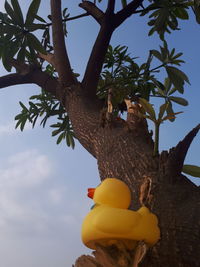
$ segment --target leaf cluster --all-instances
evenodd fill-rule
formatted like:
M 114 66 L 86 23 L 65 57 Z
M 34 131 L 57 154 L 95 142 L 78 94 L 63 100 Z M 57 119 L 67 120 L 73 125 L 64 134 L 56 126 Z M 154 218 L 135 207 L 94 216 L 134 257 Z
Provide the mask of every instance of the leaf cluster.
M 20 113 L 15 117 L 16 122 L 16 128 L 20 128 L 22 132 L 27 122 L 31 123 L 34 129 L 35 125 L 39 118 L 41 118 L 40 123 L 41 126 L 45 127 L 48 119 L 52 118 L 56 115 L 57 123 L 50 125 L 54 130 L 52 132 L 52 136 L 58 136 L 57 140 L 57 144 L 61 143 L 61 141 L 65 140 L 67 145 L 73 148 L 75 144 L 74 139 L 74 135 L 71 123 L 68 116 L 59 101 L 55 99 L 49 94 L 42 90 L 41 94 L 31 96 L 28 107 L 21 102 L 19 102 L 22 109 Z
M 38 29 L 42 30 L 47 31 L 46 21 L 42 18 L 37 15 L 41 0 L 33 0 L 30 5 L 27 12 L 26 16 L 24 17 L 20 6 L 18 0 L 11 0 L 9 4 L 8 1 L 5 1 L 5 6 L 6 14 L 0 12 L 0 57 L 6 70 L 11 72 L 11 67 L 10 60 L 15 57 L 18 61 L 23 62 L 27 61 L 30 63 L 38 63 L 37 54 L 39 52 L 46 54 L 45 48 L 37 37 L 32 33 Z M 35 23 L 35 20 L 39 21 L 41 23 Z
M 141 111 L 141 116 L 150 120 L 154 123 L 155 130 L 154 137 L 154 156 L 158 155 L 159 153 L 159 134 L 160 124 L 167 120 L 171 120 L 172 121 L 177 117 L 174 117 L 178 114 L 183 113 L 181 112 L 171 112 L 170 108 L 169 110 L 169 105 L 172 105 L 168 102 L 166 102 L 160 106 L 158 116 L 156 116 L 156 112 L 152 104 L 149 103 L 146 99 L 140 98 L 139 100 L 139 104 L 140 104 L 142 108 Z M 164 114 L 167 113 L 167 115 Z
M 144 111 L 144 115 L 143 113 L 142 116 L 153 121 L 156 125 L 160 125 L 162 123 L 167 120 L 175 119 L 175 115 L 182 113 L 183 112 L 175 112 L 169 113 L 168 108 L 169 104 L 170 103 L 166 102 L 160 106 L 159 110 L 158 117 L 156 116 L 156 112 L 154 108 L 153 109 L 153 105 L 149 103 L 146 99 L 140 98 L 139 97 L 139 102 L 141 105 Z M 167 115 L 164 114 L 167 113 Z
M 186 0 L 152 0 L 154 1 L 149 0 L 151 3 L 148 7 L 144 8 L 142 12 L 141 11 L 141 16 L 143 16 L 149 13 L 150 13 L 149 17 L 149 21 L 148 24 L 151 28 L 149 32 L 149 36 L 156 32 L 158 33 L 162 41 L 163 39 L 164 41 L 165 32 L 170 33 L 175 30 L 179 30 L 179 20 L 187 20 L 189 19 L 189 15 L 188 10 L 191 4 L 192 3 Z
M 177 92 L 183 94 L 185 82 L 189 83 L 189 80 L 185 73 L 178 68 L 184 61 L 181 59 L 182 53 L 176 53 L 175 49 L 169 50 L 166 42 L 164 41 L 162 46 L 160 46 L 160 51 L 156 50 L 150 50 L 149 55 L 145 63 L 140 65 L 135 62 L 136 58 L 132 58 L 127 51 L 127 47 L 123 46 L 118 46 L 114 48 L 109 46 L 103 67 L 103 70 L 101 74 L 101 78 L 99 82 L 97 94 L 101 99 L 107 99 L 109 89 L 112 89 L 112 103 L 115 111 L 119 112 L 119 105 L 126 99 L 134 99 L 136 95 L 149 101 L 151 97 L 156 97 L 163 98 L 164 102 L 168 103 L 167 108 L 168 115 L 173 113 L 172 104 L 175 103 L 185 106 L 189 104 L 184 98 L 173 95 Z M 160 82 L 157 76 L 161 69 L 167 74 L 167 78 L 165 79 L 164 83 Z M 155 60 L 162 63 L 155 67 L 151 67 Z
M 97 93 L 98 97 L 102 99 L 107 98 L 109 88 L 112 88 L 112 96 L 113 94 L 112 100 L 114 108 L 117 108 L 117 105 L 122 102 L 127 95 L 136 94 L 138 91 L 137 86 L 135 82 L 139 74 L 139 65 L 134 62 L 134 58 L 131 58 L 127 51 L 127 47 L 123 46 L 118 46 L 114 48 L 110 45 L 107 52 L 104 63 L 103 68 L 99 82 Z

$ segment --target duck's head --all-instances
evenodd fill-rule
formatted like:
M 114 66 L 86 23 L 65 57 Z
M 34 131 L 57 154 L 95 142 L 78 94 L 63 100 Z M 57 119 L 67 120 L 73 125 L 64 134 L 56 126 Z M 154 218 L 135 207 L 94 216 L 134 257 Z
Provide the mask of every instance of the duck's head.
M 118 179 L 114 178 L 106 178 L 98 187 L 94 188 L 89 188 L 88 191 L 88 197 L 92 198 L 96 204 L 103 204 L 117 208 L 127 209 L 129 207 L 131 200 L 131 195 L 130 191 L 128 187 L 125 183 Z

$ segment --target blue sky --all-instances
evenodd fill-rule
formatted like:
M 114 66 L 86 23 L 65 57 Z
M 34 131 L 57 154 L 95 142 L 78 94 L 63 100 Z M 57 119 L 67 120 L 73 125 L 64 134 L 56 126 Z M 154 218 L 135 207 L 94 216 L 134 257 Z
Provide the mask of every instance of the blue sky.
M 99 179 L 96 161 L 77 143 L 75 150 L 69 149 L 63 144 L 57 146 L 49 128 L 43 129 L 38 126 L 33 130 L 29 124 L 23 133 L 15 129 L 14 117 L 20 110 L 19 101 L 27 103 L 29 96 L 40 91 L 35 85 L 20 85 L 0 90 L 0 145 L 1 149 L 0 158 L 0 253 L 1 265 L 5 267 L 12 267 L 16 266 L 25 267 L 57 267 L 71 266 L 78 256 L 90 251 L 81 244 L 80 236 L 81 222 L 93 203 L 86 196 L 87 187 L 92 187 L 99 183 Z M 200 34 L 200 27 L 192 17 L 190 22 L 185 22 L 180 25 L 184 29 L 168 37 L 170 48 L 176 47 L 178 51 L 184 52 L 185 63 L 182 68 L 190 78 L 191 86 L 186 86 L 184 97 L 188 99 L 190 105 L 186 107 L 176 106 L 175 111 L 184 111 L 174 123 L 167 122 L 162 124 L 160 150 L 166 150 L 173 146 L 184 137 L 186 133 L 200 122 L 199 111 L 200 90 L 198 81 L 200 56 L 199 52 Z M 84 18 L 76 22 L 69 22 L 68 27 L 68 33 L 67 45 L 74 70 L 82 75 L 91 48 L 99 26 L 90 18 Z M 148 30 L 142 18 L 135 17 L 128 20 L 113 36 L 112 45 L 127 45 L 132 56 L 139 56 L 146 59 L 149 49 L 157 49 L 159 44 L 157 37 L 150 38 L 147 36 Z M 200 134 L 194 140 L 185 162 L 192 164 L 200 165 L 199 151 L 200 147 Z M 72 15 L 82 12 L 78 6 L 79 1 L 68 1 Z M 42 1 L 40 14 L 45 16 L 47 1 Z M 31 1 L 19 0 L 24 9 Z M 4 75 L 5 71 L 0 67 L 0 75 Z M 3 1 L 0 2 L 0 9 L 3 10 Z

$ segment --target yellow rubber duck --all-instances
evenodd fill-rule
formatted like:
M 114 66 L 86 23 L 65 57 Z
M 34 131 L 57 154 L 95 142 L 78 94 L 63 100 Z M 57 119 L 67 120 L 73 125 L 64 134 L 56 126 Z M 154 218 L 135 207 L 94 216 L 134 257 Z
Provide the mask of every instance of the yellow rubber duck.
M 119 243 L 119 241 L 123 243 L 127 249 L 133 249 L 138 241 L 142 240 L 150 246 L 154 245 L 160 238 L 160 231 L 158 227 L 158 221 L 156 216 L 152 213 L 151 213 L 147 207 L 142 207 L 137 211 L 128 210 L 131 200 L 131 194 L 127 185 L 119 179 L 113 178 L 107 178 L 96 188 L 88 188 L 88 196 L 94 200 L 95 205 L 85 218 L 82 225 L 82 242 L 88 247 L 92 249 L 96 249 L 96 243 L 105 246 Z

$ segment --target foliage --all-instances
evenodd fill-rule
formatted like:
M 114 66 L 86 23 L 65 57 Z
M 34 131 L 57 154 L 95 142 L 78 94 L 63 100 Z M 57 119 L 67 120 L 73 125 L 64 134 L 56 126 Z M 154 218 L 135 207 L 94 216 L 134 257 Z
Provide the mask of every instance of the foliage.
M 191 165 L 184 165 L 183 168 L 182 172 L 183 172 L 189 175 L 196 177 L 200 177 L 200 168 L 199 166 Z
M 184 91 L 184 86 L 185 82 L 189 83 L 187 76 L 179 69 L 171 65 L 181 66 L 179 65 L 185 61 L 180 59 L 183 53 L 175 53 L 175 49 L 169 50 L 166 42 L 164 42 L 164 47 L 160 46 L 160 51 L 156 50 L 150 50 L 147 60 L 143 64 L 139 65 L 135 62 L 136 58 L 132 58 L 127 52 L 128 47 L 122 46 L 113 47 L 109 46 L 100 80 L 97 93 L 100 98 L 106 99 L 108 95 L 108 89 L 112 88 L 112 103 L 115 109 L 118 113 L 119 109 L 118 104 L 124 101 L 126 98 L 134 100 L 135 95 L 150 101 L 150 97 L 158 97 L 164 99 L 165 103 L 168 103 L 166 111 L 168 115 L 173 113 L 172 104 L 175 103 L 185 106 L 189 103 L 183 98 L 172 95 L 177 92 L 182 94 Z M 156 76 L 161 70 L 165 70 L 165 73 L 169 76 L 165 79 L 164 83 L 160 82 Z M 151 67 L 151 66 L 156 58 L 162 63 L 155 67 Z M 169 120 L 173 121 L 173 117 Z
M 19 4 L 17 0 L 11 0 L 11 5 L 6 0 L 5 5 L 6 14 L 0 12 L 0 57 L 6 70 L 11 72 L 11 64 L 10 60 L 14 57 L 18 60 L 22 62 L 28 61 L 30 63 L 37 63 L 37 52 L 46 53 L 45 49 L 39 40 L 33 33 L 35 31 L 39 29 L 44 29 L 46 28 L 45 24 L 34 23 L 35 18 L 36 20 L 45 21 L 37 15 L 40 3 L 40 0 L 33 0 L 28 10 L 25 18 L 24 18 Z
M 38 57 L 38 52 L 45 54 L 53 49 L 50 42 L 50 29 L 51 23 L 47 23 L 46 20 L 41 17 L 37 14 L 41 1 L 39 0 L 33 0 L 28 9 L 26 16 L 24 17 L 20 6 L 18 0 L 11 0 L 10 4 L 5 0 L 5 7 L 6 13 L 0 12 L 0 57 L 6 70 L 10 72 L 12 67 L 11 59 L 14 58 L 21 62 L 40 65 L 42 67 L 42 62 Z M 62 140 L 66 140 L 66 144 L 74 149 L 74 135 L 69 118 L 64 110 L 57 100 L 52 97 L 51 95 L 46 93 L 42 90 L 41 94 L 30 97 L 29 106 L 28 108 L 20 101 L 20 105 L 22 109 L 20 114 L 15 117 L 16 121 L 17 119 L 16 128 L 20 126 L 21 132 L 24 128 L 26 123 L 30 122 L 34 128 L 36 122 L 39 117 L 43 117 L 40 123 L 44 128 L 48 119 L 53 116 L 57 116 L 58 122 L 50 126 L 55 128 L 52 133 L 52 136 L 58 135 L 57 144 L 59 144 Z M 66 27 L 66 20 L 69 15 L 66 8 L 63 11 L 63 18 L 64 20 L 63 25 L 65 34 L 67 34 Z M 52 65 L 47 65 L 44 68 L 50 75 L 54 75 L 55 71 Z M 43 32 L 41 41 L 32 33 L 42 29 Z M 47 17 L 51 20 L 50 16 Z
M 169 112 L 169 105 L 171 105 L 170 103 L 166 101 L 165 103 L 160 106 L 158 116 L 156 119 L 156 113 L 153 107 L 146 99 L 140 98 L 139 97 L 139 102 L 142 107 L 144 111 L 144 113 L 140 114 L 145 118 L 146 118 L 150 120 L 154 123 L 155 128 L 154 149 L 154 156 L 158 155 L 159 153 L 159 134 L 160 124 L 167 120 L 168 120 L 175 121 L 173 120 L 177 117 L 174 116 L 183 112 Z M 167 112 L 167 115 L 164 114 Z
M 146 61 L 141 64 L 136 63 L 137 57 L 132 58 L 128 52 L 128 48 L 120 45 L 114 48 L 109 46 L 104 63 L 98 86 L 97 94 L 99 98 L 107 100 L 108 94 L 108 90 L 112 88 L 112 101 L 115 115 L 121 110 L 120 105 L 127 98 L 135 102 L 135 97 L 139 97 L 145 113 L 142 115 L 155 122 L 155 131 L 163 121 L 167 120 L 174 121 L 176 112 L 173 109 L 174 103 L 184 106 L 188 105 L 187 100 L 175 94 L 183 94 L 185 85 L 189 80 L 185 73 L 180 69 L 181 64 L 185 62 L 182 59 L 182 53 L 176 52 L 175 48 L 169 49 L 166 39 L 166 34 L 179 29 L 179 20 L 188 20 L 191 14 L 190 7 L 195 15 L 197 23 L 200 23 L 200 0 L 191 1 L 183 0 L 149 0 L 136 11 L 139 15 L 147 17 L 150 28 L 149 36 L 157 32 L 163 44 L 157 50 L 153 49 L 149 51 Z M 50 15 L 45 19 L 39 16 L 38 12 L 41 0 L 33 0 L 28 9 L 27 13 L 24 17 L 18 0 L 5 1 L 5 7 L 6 13 L 0 12 L 0 57 L 6 70 L 11 71 L 12 63 L 11 65 L 12 57 L 23 63 L 35 64 L 53 76 L 55 76 L 56 72 L 53 66 L 45 64 L 38 56 L 38 52 L 45 54 L 54 50 L 50 39 L 51 19 Z M 26 122 L 30 122 L 34 126 L 39 117 L 43 120 L 39 123 L 44 127 L 49 119 L 55 115 L 59 121 L 51 126 L 56 129 L 52 132 L 53 136 L 58 135 L 57 144 L 65 139 L 68 145 L 74 146 L 74 134 L 68 117 L 65 111 L 55 98 L 41 90 L 41 94 L 31 97 L 28 108 L 20 101 L 21 111 L 15 118 L 17 122 L 16 126 L 23 130 Z M 159 112 L 157 116 L 155 111 L 151 103 L 153 97 L 160 98 L 163 102 L 159 108 Z M 67 7 L 62 12 L 63 18 L 63 27 L 65 36 L 67 36 L 66 22 L 70 17 Z M 120 0 L 121 6 L 124 9 L 132 1 L 124 0 Z M 163 82 L 160 79 L 160 73 L 166 77 Z M 103 0 L 98 0 L 93 3 L 97 5 Z
M 20 103 L 21 109 L 22 107 L 21 113 L 16 116 L 15 119 L 16 121 L 17 119 L 16 128 L 19 127 L 22 132 L 27 122 L 31 123 L 34 128 L 35 124 L 39 117 L 43 117 L 39 124 L 45 127 L 48 119 L 53 116 L 57 116 L 57 123 L 49 126 L 53 127 L 52 136 L 58 135 L 57 144 L 59 144 L 63 139 L 66 140 L 66 144 L 74 149 L 74 135 L 71 124 L 69 118 L 66 113 L 59 101 L 54 98 L 49 94 L 42 90 L 41 94 L 30 96 L 29 107 L 26 107 L 21 101 Z

